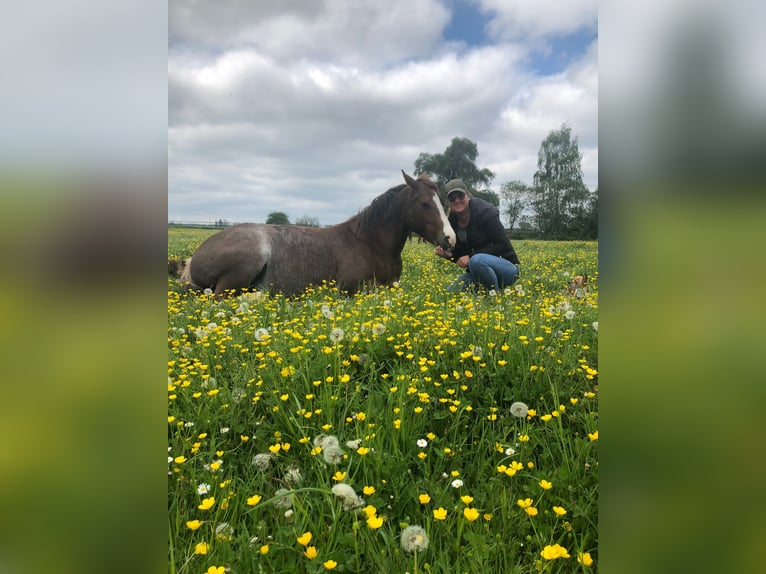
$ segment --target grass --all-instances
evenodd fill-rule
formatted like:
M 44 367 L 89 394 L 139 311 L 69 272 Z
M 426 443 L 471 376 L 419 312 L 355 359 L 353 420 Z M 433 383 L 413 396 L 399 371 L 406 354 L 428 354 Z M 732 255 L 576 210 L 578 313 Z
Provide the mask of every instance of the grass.
M 513 288 L 492 296 L 445 292 L 458 269 L 433 255 L 431 246 L 416 242 L 406 244 L 401 284 L 350 297 L 340 296 L 331 285 L 320 286 L 295 299 L 250 294 L 221 300 L 182 294 L 171 280 L 168 287 L 168 527 L 170 572 L 421 572 L 596 572 L 598 560 L 597 243 L 514 241 L 523 264 L 521 278 Z M 168 230 L 170 256 L 187 256 L 212 230 Z M 565 295 L 569 275 L 588 272 L 591 293 L 580 299 Z

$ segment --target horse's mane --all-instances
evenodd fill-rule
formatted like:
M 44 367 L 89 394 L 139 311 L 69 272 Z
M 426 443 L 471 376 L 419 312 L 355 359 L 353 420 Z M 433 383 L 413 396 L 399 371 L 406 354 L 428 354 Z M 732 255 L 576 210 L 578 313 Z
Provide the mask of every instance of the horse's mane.
M 352 227 L 354 234 L 361 239 L 365 239 L 369 237 L 369 231 L 374 228 L 376 224 L 388 209 L 390 204 L 398 194 L 399 192 L 408 187 L 407 184 L 401 184 L 391 188 L 373 200 L 370 205 L 361 210 L 359 213 L 348 220 Z

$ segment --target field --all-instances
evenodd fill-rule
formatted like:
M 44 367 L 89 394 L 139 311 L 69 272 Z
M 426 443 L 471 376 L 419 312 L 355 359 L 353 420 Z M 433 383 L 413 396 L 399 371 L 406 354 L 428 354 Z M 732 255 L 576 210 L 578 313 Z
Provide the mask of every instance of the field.
M 290 573 L 294 572 L 461 573 L 596 572 L 598 564 L 598 291 L 597 242 L 513 241 L 522 263 L 522 277 L 513 287 L 497 294 L 450 294 L 444 289 L 459 271 L 450 263 L 434 256 L 432 247 L 414 240 L 405 246 L 401 284 L 348 298 L 329 285 L 319 286 L 296 300 L 253 293 L 221 300 L 182 294 L 172 279 L 168 284 L 168 571 L 174 573 Z M 168 251 L 170 256 L 187 256 L 212 230 L 169 229 Z M 571 275 L 588 272 L 590 291 L 577 298 L 564 292 Z

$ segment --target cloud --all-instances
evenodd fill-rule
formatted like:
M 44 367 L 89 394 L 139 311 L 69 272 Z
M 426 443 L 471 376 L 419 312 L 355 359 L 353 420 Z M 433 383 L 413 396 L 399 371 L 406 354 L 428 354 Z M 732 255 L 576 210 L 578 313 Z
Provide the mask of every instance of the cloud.
M 597 159 L 597 87 L 595 42 L 556 75 L 540 76 L 529 68 L 530 49 L 520 41 L 494 41 L 476 45 L 444 40 L 442 36 L 451 14 L 441 2 L 357 2 L 348 13 L 348 4 L 330 0 L 296 7 L 280 3 L 227 2 L 214 13 L 185 1 L 171 4 L 168 74 L 169 219 L 178 220 L 264 221 L 270 211 L 286 211 L 292 220 L 305 215 L 319 218 L 321 224 L 337 223 L 355 214 L 379 194 L 402 181 L 401 168 L 410 173 L 419 153 L 442 153 L 453 137 L 466 137 L 477 143 L 480 155 L 476 164 L 497 171 L 496 187 L 513 178 L 531 182 L 540 144 L 549 132 L 567 121 L 580 139 L 580 150 Z M 590 163 L 585 184 L 595 187 L 597 165 Z

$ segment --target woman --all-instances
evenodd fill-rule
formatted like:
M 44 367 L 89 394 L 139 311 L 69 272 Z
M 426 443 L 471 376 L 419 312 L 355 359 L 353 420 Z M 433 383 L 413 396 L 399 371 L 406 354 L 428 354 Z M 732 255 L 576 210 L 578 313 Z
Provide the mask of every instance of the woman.
M 499 292 L 502 288 L 512 285 L 519 277 L 519 260 L 500 220 L 498 208 L 481 199 L 471 197 L 461 179 L 453 179 L 446 183 L 445 190 L 450 209 L 448 218 L 457 235 L 457 243 L 451 252 L 436 246 L 435 255 L 449 259 L 467 272 L 462 275 L 448 288 L 452 291 L 465 290 L 472 286 L 482 285 L 488 290 Z

